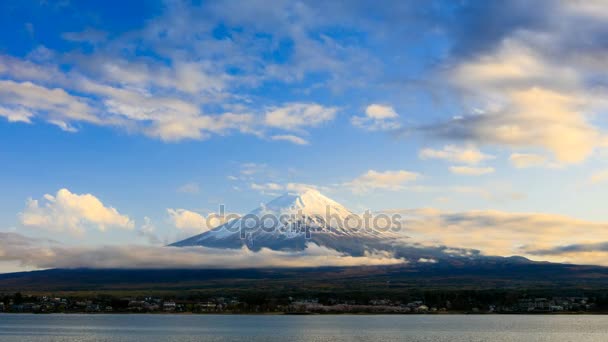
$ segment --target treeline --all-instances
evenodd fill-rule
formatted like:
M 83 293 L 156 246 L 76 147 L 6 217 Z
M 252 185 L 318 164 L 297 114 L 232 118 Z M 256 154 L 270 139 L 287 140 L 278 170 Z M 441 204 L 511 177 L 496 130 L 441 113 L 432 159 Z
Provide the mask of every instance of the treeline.
M 232 301 L 236 304 L 227 307 L 236 312 L 268 312 L 279 311 L 296 302 L 315 303 L 327 306 L 339 304 L 358 305 L 367 305 L 378 302 L 389 303 L 389 305 L 403 305 L 414 302 L 420 302 L 429 307 L 444 308 L 453 311 L 470 311 L 476 308 L 501 307 L 516 307 L 527 300 L 537 301 L 543 298 L 584 298 L 585 302 L 593 305 L 591 311 L 608 312 L 608 290 L 554 289 L 537 289 L 527 290 L 523 289 L 503 290 L 465 290 L 461 289 L 441 290 L 410 289 L 406 290 L 352 291 L 278 291 L 247 289 L 236 291 L 224 291 L 217 289 L 211 294 L 207 292 L 175 292 L 157 297 L 159 301 L 174 301 L 190 312 L 201 312 L 200 303 L 216 303 Z M 6 312 L 12 306 L 28 303 L 41 303 L 57 297 L 62 297 L 68 308 L 76 302 L 85 302 L 98 303 L 112 308 L 116 312 L 128 310 L 133 301 L 151 297 L 142 292 L 136 295 L 90 294 L 63 296 L 51 293 L 44 296 L 24 293 L 10 293 L 0 294 L 0 305 Z

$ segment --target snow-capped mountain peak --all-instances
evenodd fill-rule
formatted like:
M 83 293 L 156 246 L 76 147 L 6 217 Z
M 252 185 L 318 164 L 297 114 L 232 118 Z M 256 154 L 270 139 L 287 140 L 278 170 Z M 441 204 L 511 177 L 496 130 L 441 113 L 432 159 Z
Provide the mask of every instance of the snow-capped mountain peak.
M 295 215 L 302 215 L 312 217 L 326 217 L 329 213 L 344 220 L 348 216 L 354 213 L 335 201 L 325 196 L 315 189 L 308 189 L 297 192 L 293 192 L 287 193 L 265 204 L 261 205 L 258 209 L 254 210 L 254 213 L 260 212 L 276 214 Z
M 345 207 L 314 189 L 307 189 L 302 191 L 285 194 L 259 207 L 248 214 L 209 231 L 175 243 L 171 246 L 202 246 L 222 248 L 239 248 L 245 245 L 256 250 L 263 247 L 282 250 L 291 249 L 303 249 L 310 242 L 338 250 L 355 250 L 360 253 L 370 246 L 380 246 L 395 238 L 394 234 L 374 230 L 364 224 L 360 216 L 356 215 Z

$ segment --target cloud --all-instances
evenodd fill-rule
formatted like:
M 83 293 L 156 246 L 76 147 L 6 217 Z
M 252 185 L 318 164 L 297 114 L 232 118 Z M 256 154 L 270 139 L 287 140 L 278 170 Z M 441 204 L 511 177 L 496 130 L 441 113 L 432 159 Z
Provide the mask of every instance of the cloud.
M 321 105 L 313 103 L 291 103 L 284 106 L 276 108 L 273 108 L 265 114 L 265 122 L 268 126 L 280 128 L 286 130 L 298 130 L 304 127 L 314 127 L 326 122 L 333 120 L 337 111 L 337 107 L 325 107 Z
M 177 234 L 177 239 L 183 239 L 183 238 L 202 233 L 215 228 L 225 223 L 230 220 L 240 217 L 240 215 L 233 213 L 210 213 L 206 216 L 196 212 L 185 209 L 175 209 L 167 208 L 167 214 L 169 215 L 169 219 L 172 225 L 179 230 L 179 234 Z
M 289 267 L 344 266 L 383 265 L 406 263 L 404 259 L 395 258 L 387 252 L 369 252 L 360 257 L 347 256 L 339 252 L 312 244 L 302 251 L 292 252 L 262 249 L 256 253 L 244 247 L 240 249 L 218 249 L 202 247 L 163 247 L 132 245 L 89 247 L 73 247 L 56 244 L 47 244 L 17 234 L 0 233 L 0 261 L 18 262 L 22 265 L 41 269 L 48 268 L 136 268 L 140 269 L 175 268 L 244 268 Z M 18 240 L 19 244 L 10 243 Z
M 608 252 L 608 242 L 601 242 L 599 243 L 573 244 L 554 247 L 547 249 L 533 250 L 527 252 L 534 255 L 560 255 L 576 253 L 585 252 Z
M 464 101 L 464 113 L 472 113 L 426 126 L 422 130 L 434 136 L 460 141 L 474 142 L 478 144 L 506 146 L 512 148 L 540 148 L 552 153 L 559 162 L 567 164 L 585 161 L 601 143 L 606 135 L 605 131 L 593 121 L 594 115 L 606 110 L 606 87 L 596 81 L 606 76 L 604 59 L 606 52 L 600 41 L 605 32 L 605 17 L 592 16 L 588 11 L 580 11 L 586 6 L 557 1 L 545 3 L 546 9 L 534 14 L 526 12 L 525 6 L 520 3 L 514 6 L 488 6 L 479 13 L 479 18 L 492 18 L 509 21 L 502 28 L 494 27 L 483 34 L 460 35 L 465 42 L 460 47 L 474 48 L 468 51 L 458 49 L 447 74 L 441 74 L 442 80 L 447 79 Z M 477 19 L 473 20 L 471 29 L 488 22 Z M 480 109 L 479 113 L 474 113 L 476 108 Z
M 192 139 L 206 139 L 214 135 L 225 135 L 237 132 L 263 137 L 268 135 L 283 136 L 278 130 L 300 131 L 305 127 L 314 127 L 333 119 L 337 109 L 313 103 L 275 103 L 263 106 L 272 109 L 267 113 L 256 103 L 275 102 L 271 99 L 250 95 L 266 82 L 290 83 L 301 80 L 311 72 L 317 73 L 340 69 L 338 62 L 353 59 L 346 52 L 333 56 L 329 52 L 339 50 L 339 43 L 311 38 L 305 31 L 313 29 L 303 22 L 299 32 L 291 21 L 278 22 L 262 30 L 270 39 L 260 38 L 260 21 L 233 22 L 233 12 L 222 10 L 230 5 L 192 5 L 172 3 L 157 18 L 146 20 L 144 27 L 111 35 L 91 28 L 62 34 L 63 39 L 70 41 L 73 51 L 54 51 L 44 48 L 45 53 L 33 53 L 17 58 L 0 54 L 0 73 L 3 79 L 0 94 L 4 109 L 0 113 L 12 122 L 30 122 L 45 121 L 74 132 L 81 123 L 113 127 L 170 142 Z M 276 50 L 278 41 L 297 41 L 292 58 L 279 63 L 268 58 L 266 51 Z M 234 40 L 217 38 L 215 27 L 228 21 L 244 29 L 238 32 L 227 26 Z M 152 53 L 146 56 L 122 47 L 136 45 Z M 206 17 L 206 25 L 200 22 L 200 16 Z M 86 108 L 59 108 L 79 105 Z M 187 25 L 175 25 L 176 19 Z M 284 8 L 288 12 L 298 9 Z
M 421 149 L 418 156 L 422 159 L 437 159 L 468 164 L 477 164 L 485 160 L 494 159 L 494 156 L 485 154 L 473 147 L 460 147 L 452 145 L 448 145 L 439 150 L 429 148 Z
M 579 163 L 588 157 L 601 140 L 599 131 L 590 125 L 580 113 L 574 97 L 553 92 L 546 89 L 532 88 L 527 90 L 512 92 L 509 106 L 493 110 L 487 113 L 471 115 L 455 119 L 439 124 L 425 127 L 424 130 L 440 137 L 461 140 L 472 140 L 482 144 L 491 144 L 504 145 L 512 147 L 542 147 L 552 152 L 559 161 L 565 163 Z
M 72 233 L 80 234 L 84 233 L 87 228 L 91 227 L 96 228 L 100 231 L 106 231 L 108 228 L 113 227 L 124 229 L 134 229 L 134 222 L 127 216 L 120 214 L 115 208 L 106 206 L 97 198 L 91 194 L 76 194 L 72 193 L 67 189 L 63 188 L 58 191 L 55 196 L 49 194 L 45 194 L 42 200 L 28 199 L 25 210 L 19 214 L 21 222 L 24 226 L 51 230 L 61 232 L 66 231 Z
M 301 145 L 308 145 L 309 143 L 308 141 L 300 137 L 293 135 L 275 135 L 271 137 L 271 140 L 280 141 L 285 141 L 290 142 L 294 144 Z
M 9 80 L 0 80 L 0 100 L 2 100 L 3 106 L 1 112 L 10 122 L 30 122 L 34 116 L 42 116 L 46 118 L 46 121 L 57 126 L 66 131 L 75 131 L 76 129 L 68 123 L 71 121 L 80 121 L 101 124 L 101 120 L 93 114 L 93 110 L 88 104 L 86 99 L 74 96 L 59 88 L 50 89 L 30 82 L 17 82 Z
M 31 111 L 22 107 L 18 107 L 10 108 L 0 106 L 0 115 L 6 118 L 10 122 L 17 122 L 32 123 L 31 118 L 35 115 Z
M 598 171 L 592 174 L 589 179 L 589 183 L 592 184 L 597 184 L 602 183 L 608 181 L 608 170 L 604 170 L 602 171 Z
M 596 255 L 571 253 L 567 255 L 558 255 L 550 250 L 564 245 L 566 241 L 570 244 L 580 244 L 597 243 L 597 241 L 608 241 L 608 222 L 583 220 L 563 215 L 544 213 L 517 213 L 492 210 L 453 212 L 427 208 L 385 211 L 391 213 L 399 212 L 404 218 L 402 234 L 407 235 L 409 241 L 427 245 L 459 246 L 459 248 L 480 250 L 484 255 L 510 256 L 517 255 L 544 261 L 608 265 L 608 254 L 603 254 L 603 259 Z
M 209 229 L 207 222 L 207 218 L 200 214 L 196 212 L 191 211 L 184 209 L 174 209 L 168 208 L 167 212 L 173 225 L 178 229 L 196 233 L 200 233 Z
M 517 168 L 524 168 L 537 167 L 541 166 L 546 165 L 547 161 L 548 161 L 547 157 L 540 155 L 536 154 L 516 153 L 512 153 L 509 158 L 511 164 Z
M 192 182 L 184 184 L 177 188 L 177 192 L 181 193 L 194 194 L 198 194 L 200 191 L 200 187 L 198 183 L 194 182 Z
M 76 123 L 84 123 L 121 128 L 131 132 L 139 132 L 166 141 L 179 141 L 185 139 L 205 139 L 211 134 L 224 134 L 235 130 L 246 133 L 255 133 L 254 115 L 247 113 L 238 113 L 226 112 L 213 115 L 205 115 L 201 110 L 199 104 L 174 96 L 152 96 L 148 93 L 136 89 L 119 87 L 115 85 L 99 83 L 83 76 L 76 77 L 59 73 L 53 68 L 9 59 L 2 61 L 0 57 L 0 63 L 4 62 L 12 73 L 8 76 L 27 79 L 26 83 L 7 80 L 0 81 L 0 97 L 3 101 L 3 108 L 0 112 L 11 121 L 23 121 L 32 122 L 35 117 L 55 125 L 66 131 L 77 132 Z M 35 80 L 46 83 L 51 82 L 48 75 L 54 76 L 59 85 L 52 89 L 28 80 Z M 70 94 L 72 88 L 84 95 L 78 96 Z
M 366 116 L 372 119 L 378 120 L 382 120 L 395 118 L 399 117 L 392 107 L 383 105 L 375 104 L 370 104 L 366 109 Z
M 414 181 L 421 176 L 417 173 L 405 170 L 383 171 L 369 170 L 364 174 L 343 185 L 349 188 L 354 192 L 367 192 L 376 189 L 389 190 L 394 191 L 402 189 L 405 183 Z
M 278 2 L 269 11 L 259 11 L 260 2 L 255 1 L 246 6 L 228 2 L 192 4 L 173 2 L 166 5 L 158 16 L 144 20 L 144 25 L 126 32 L 109 34 L 90 28 L 62 34 L 70 43 L 67 50 L 55 51 L 42 48 L 20 57 L 0 56 L 0 73 L 4 82 L 14 82 L 9 88 L 22 87 L 26 83 L 67 94 L 72 98 L 62 102 L 85 102 L 87 117 L 66 116 L 73 111 L 45 110 L 39 101 L 62 96 L 14 96 L 11 89 L 2 89 L 3 115 L 13 121 L 50 122 L 70 131 L 78 129 L 81 123 L 115 127 L 130 133 L 137 133 L 170 142 L 239 133 L 250 134 L 265 138 L 317 126 L 334 119 L 335 108 L 322 103 L 279 103 L 266 95 L 265 89 L 280 89 L 290 101 L 318 93 L 342 96 L 364 101 L 360 94 L 381 92 L 390 98 L 404 94 L 404 89 L 459 97 L 465 106 L 453 115 L 463 116 L 461 120 L 442 120 L 421 129 L 432 136 L 475 143 L 481 146 L 491 144 L 515 148 L 532 147 L 551 151 L 560 162 L 575 163 L 586 159 L 605 134 L 593 121 L 593 116 L 605 103 L 606 52 L 603 43 L 606 17 L 597 2 L 545 1 L 532 12 L 524 1 L 497 4 L 463 2 L 447 7 L 428 4 L 393 3 L 386 7 L 340 3 L 323 4 Z M 394 130 L 400 126 L 394 109 L 385 104 L 369 104 L 365 114 L 351 118 L 353 125 L 371 130 Z M 433 50 L 428 58 L 406 54 L 401 47 L 437 45 L 437 34 L 441 35 L 439 54 Z M 426 79 L 412 81 L 410 71 L 414 70 Z M 484 117 L 471 114 L 476 107 L 483 111 Z M 348 34 L 335 36 L 332 27 Z M 430 85 L 421 91 L 420 82 Z M 435 70 L 438 77 L 428 77 Z
M 451 166 L 449 169 L 452 173 L 460 175 L 475 176 L 483 175 L 487 174 L 494 173 L 495 169 L 491 167 L 481 167 L 459 166 Z
M 318 189 L 318 187 L 313 185 L 300 183 L 295 183 L 291 182 L 286 184 L 282 184 L 271 182 L 266 183 L 250 183 L 250 189 L 258 191 L 263 194 L 270 195 L 278 195 L 283 192 L 301 192 L 308 189 Z
M 148 242 L 153 245 L 157 245 L 166 244 L 166 241 L 162 241 L 157 234 L 157 230 L 155 225 L 154 225 L 149 217 L 144 217 L 144 224 L 140 226 L 137 230 L 137 234 L 141 237 L 145 238 Z
M 372 104 L 366 107 L 365 116 L 354 116 L 351 118 L 351 122 L 354 126 L 371 131 L 381 131 L 396 130 L 402 126 L 398 120 L 399 116 L 392 107 L 384 105 Z
M 253 183 L 249 186 L 253 190 L 259 191 L 263 193 L 268 193 L 266 192 L 274 193 L 277 191 L 282 191 L 284 190 L 284 186 L 280 184 L 272 182 L 267 182 L 269 183 L 261 183 L 263 184 Z

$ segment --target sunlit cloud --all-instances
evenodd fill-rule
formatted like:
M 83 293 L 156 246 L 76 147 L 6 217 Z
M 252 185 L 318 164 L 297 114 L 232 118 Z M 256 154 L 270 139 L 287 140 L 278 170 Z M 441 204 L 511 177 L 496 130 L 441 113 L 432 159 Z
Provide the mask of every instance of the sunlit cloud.
M 28 199 L 25 210 L 19 214 L 21 222 L 24 226 L 53 231 L 61 232 L 65 231 L 70 233 L 81 234 L 85 232 L 87 228 L 95 228 L 100 231 L 105 231 L 109 228 L 134 229 L 134 221 L 127 216 L 120 213 L 115 208 L 104 205 L 98 198 L 91 194 L 75 194 L 64 188 L 57 191 L 55 195 L 45 194 L 42 200 Z
M 376 104 L 372 104 L 366 107 L 365 116 L 354 116 L 351 118 L 351 122 L 354 126 L 371 131 L 386 131 L 399 129 L 401 125 L 399 121 L 399 116 L 391 106 Z
M 559 248 L 567 241 L 571 244 L 585 244 L 600 241 L 608 241 L 608 222 L 584 220 L 562 215 L 543 213 L 519 213 L 490 210 L 452 212 L 429 208 L 425 209 L 397 210 L 385 211 L 391 213 L 398 212 L 405 216 L 403 233 L 411 240 L 422 244 L 452 246 L 479 250 L 485 255 L 511 256 L 517 255 L 545 261 L 608 265 L 608 260 L 577 253 L 573 249 L 568 253 L 557 253 L 552 249 Z

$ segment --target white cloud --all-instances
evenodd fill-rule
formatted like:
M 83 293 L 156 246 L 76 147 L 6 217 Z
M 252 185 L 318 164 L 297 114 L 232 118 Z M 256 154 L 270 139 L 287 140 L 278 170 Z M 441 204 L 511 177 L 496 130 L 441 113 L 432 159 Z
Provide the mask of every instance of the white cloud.
M 422 159 L 438 159 L 469 164 L 477 164 L 485 160 L 491 159 L 495 156 L 485 154 L 473 147 L 460 147 L 452 145 L 448 145 L 439 150 L 430 148 L 426 148 L 419 151 L 419 157 Z
M 449 169 L 452 173 L 460 175 L 475 176 L 488 174 L 492 173 L 496 170 L 495 169 L 491 167 L 480 167 L 460 166 L 451 166 Z
M 517 168 L 524 168 L 537 167 L 546 165 L 548 161 L 547 157 L 540 155 L 536 154 L 518 153 L 512 153 L 509 158 L 511 164 Z
M 0 233 L 0 261 L 17 262 L 21 265 L 40 269 L 51 268 L 134 268 L 142 269 L 153 268 L 247 268 L 341 266 L 384 265 L 405 263 L 405 259 L 399 259 L 386 252 L 369 252 L 359 257 L 349 256 L 311 243 L 305 250 L 295 252 L 270 250 L 265 248 L 255 252 L 244 247 L 240 249 L 218 249 L 202 247 L 166 247 L 131 245 L 88 247 L 70 247 L 38 240 L 12 233 Z
M 69 75 L 60 72 L 58 67 L 0 56 L 0 75 L 24 81 L 0 80 L 0 99 L 3 103 L 0 114 L 12 122 L 32 122 L 35 117 L 57 126 L 66 131 L 75 132 L 78 123 L 115 127 L 131 132 L 141 133 L 170 143 L 187 139 L 205 139 L 215 134 L 224 135 L 234 131 L 263 137 L 262 132 L 272 129 L 299 131 L 306 127 L 314 127 L 335 117 L 338 108 L 311 103 L 291 103 L 273 108 L 261 119 L 254 109 L 240 103 L 226 103 L 227 94 L 219 95 L 224 92 L 225 77 L 213 78 L 199 71 L 205 67 L 195 63 L 176 62 L 170 71 L 164 66 L 151 66 L 144 63 L 120 61 L 110 62 L 102 58 L 92 57 L 84 69 L 75 68 Z M 206 113 L 202 110 L 204 104 L 217 102 L 223 103 L 215 113 Z M 302 143 L 303 139 L 295 137 L 288 139 L 295 143 Z M 289 135 L 275 134 L 285 141 Z M 222 107 L 235 109 L 237 111 L 221 110 Z M 51 88 L 41 84 L 54 84 Z
M 184 184 L 177 188 L 177 192 L 181 193 L 194 194 L 198 194 L 200 191 L 200 187 L 198 183 L 194 182 L 192 182 Z
M 286 141 L 299 145 L 308 145 L 309 143 L 308 141 L 300 137 L 293 135 L 275 135 L 271 137 L 271 140 L 280 141 Z
M 154 225 L 149 217 L 144 217 L 144 224 L 140 226 L 137 230 L 137 234 L 142 237 L 146 239 L 150 244 L 154 245 L 167 244 L 164 242 L 158 237 L 155 224 Z
M 333 120 L 337 112 L 337 107 L 325 107 L 321 105 L 313 103 L 291 103 L 284 106 L 276 108 L 273 108 L 265 114 L 265 122 L 268 126 L 280 128 L 286 130 L 298 130 L 305 127 L 313 127 L 329 121 Z
M 31 111 L 25 108 L 21 107 L 9 108 L 0 106 L 0 115 L 6 118 L 10 122 L 18 122 L 31 123 L 31 118 L 35 115 Z
M 34 115 L 43 117 L 48 122 L 56 125 L 65 130 L 70 131 L 68 122 L 73 120 L 99 124 L 103 123 L 94 113 L 93 109 L 87 104 L 87 99 L 77 97 L 69 94 L 65 90 L 58 88 L 48 88 L 29 82 L 17 82 L 9 80 L 0 80 L 0 99 L 3 103 L 2 112 L 2 116 L 6 117 L 11 121 L 19 121 L 30 122 Z
M 58 231 L 66 231 L 73 233 L 82 234 L 87 227 L 94 227 L 101 231 L 105 231 L 108 227 L 114 227 L 126 229 L 134 229 L 134 223 L 129 217 L 121 214 L 115 208 L 105 206 L 99 199 L 90 194 L 75 194 L 64 188 L 59 190 L 55 196 L 48 194 L 44 195 L 43 201 L 29 199 L 25 209 L 20 215 L 21 223 L 25 226 Z
M 392 191 L 401 190 L 406 183 L 414 181 L 421 176 L 417 173 L 405 170 L 383 171 L 369 170 L 364 174 L 344 184 L 346 186 L 355 192 L 365 192 L 376 189 L 390 190 Z
M 365 116 L 354 116 L 351 118 L 351 122 L 354 126 L 371 131 L 382 131 L 395 130 L 401 127 L 399 120 L 399 116 L 392 107 L 384 105 L 372 104 L 366 107 Z

